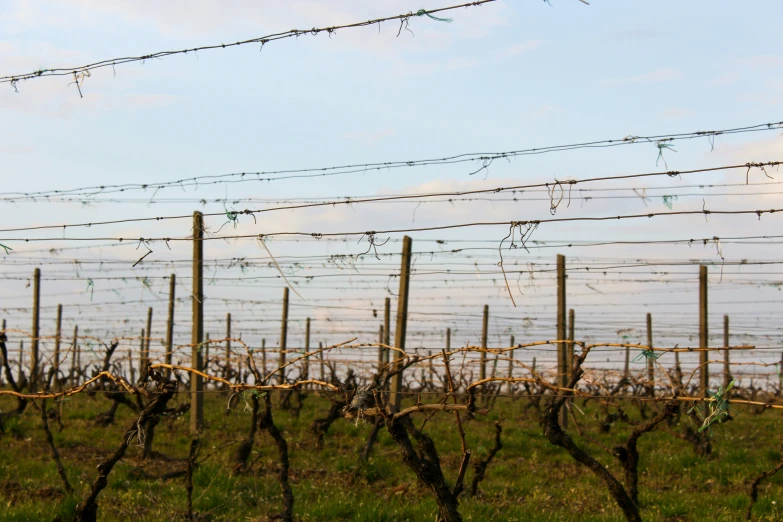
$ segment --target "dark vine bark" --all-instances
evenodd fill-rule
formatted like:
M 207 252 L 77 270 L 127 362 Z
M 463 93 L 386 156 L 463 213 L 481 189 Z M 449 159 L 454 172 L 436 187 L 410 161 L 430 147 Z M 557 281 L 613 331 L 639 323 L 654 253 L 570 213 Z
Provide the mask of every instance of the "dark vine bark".
M 7 337 L 4 331 L 0 335 L 0 355 L 2 355 L 3 369 L 4 369 L 7 381 L 13 390 L 18 393 L 22 393 L 24 388 L 26 387 L 26 377 L 20 368 L 19 374 L 19 382 L 17 382 L 10 367 L 6 344 Z M 22 413 L 26 408 L 28 401 L 21 397 L 17 397 L 17 407 L 15 411 L 8 413 L 17 415 Z
M 477 460 L 474 464 L 474 476 L 471 483 L 471 495 L 474 497 L 477 493 L 479 483 L 485 478 L 486 469 L 496 455 L 503 447 L 501 439 L 502 428 L 499 422 L 494 422 L 495 432 L 494 444 L 487 456 L 482 459 Z
M 638 507 L 621 483 L 608 471 L 606 467 L 574 443 L 573 439 L 563 431 L 559 423 L 559 414 L 562 407 L 569 397 L 562 395 L 554 398 L 540 418 L 540 423 L 543 429 L 544 434 L 551 443 L 563 448 L 578 462 L 584 465 L 604 482 L 613 497 L 629 522 L 641 522 L 642 520 Z M 588 353 L 585 349 L 575 362 L 570 381 L 566 387 L 570 389 L 574 388 L 581 378 L 583 373 L 581 367 Z
M 634 503 L 638 505 L 638 468 L 639 456 L 637 445 L 639 438 L 644 434 L 654 430 L 659 424 L 670 418 L 674 417 L 677 413 L 679 406 L 676 401 L 670 401 L 665 404 L 663 409 L 653 418 L 646 422 L 636 426 L 629 437 L 624 446 L 618 446 L 613 449 L 613 453 L 623 465 L 625 472 L 625 484 L 629 494 Z
M 177 389 L 177 383 L 173 381 L 164 381 L 160 380 L 156 389 L 148 403 L 142 410 L 139 416 L 126 431 L 120 444 L 110 457 L 98 465 L 98 476 L 91 486 L 90 492 L 76 508 L 76 522 L 96 522 L 98 508 L 97 499 L 100 493 L 108 485 L 108 477 L 115 465 L 123 458 L 128 446 L 133 439 L 143 437 L 140 428 L 150 419 L 164 413 L 168 402 L 173 396 Z
M 187 498 L 187 507 L 186 520 L 190 521 L 194 520 L 194 516 L 192 506 L 193 478 L 193 473 L 197 466 L 196 460 L 200 449 L 200 441 L 198 437 L 191 439 L 190 451 L 185 473 L 185 477 Z
M 310 424 L 310 430 L 316 435 L 316 449 L 323 449 L 324 438 L 330 427 L 337 419 L 343 417 L 343 410 L 348 403 L 345 401 L 333 401 L 327 414 L 325 417 L 316 419 Z
M 278 475 L 283 497 L 283 510 L 270 518 L 274 519 L 278 519 L 284 522 L 293 522 L 293 515 L 294 497 L 289 482 L 289 462 L 287 442 L 282 434 L 274 422 L 272 414 L 272 406 L 268 392 L 264 396 L 265 409 L 259 423 L 259 429 L 267 431 L 277 446 L 280 459 L 280 465 Z
M 64 467 L 61 460 L 59 452 L 55 444 L 48 422 L 48 414 L 46 406 L 46 399 L 41 399 L 41 420 L 46 439 L 49 446 L 59 475 L 63 483 L 66 493 L 70 495 L 74 493 L 74 490 L 69 481 Z
M 371 454 L 379 432 L 381 427 L 383 426 L 383 419 L 379 417 L 375 421 L 373 427 L 365 445 L 361 453 L 359 458 L 360 462 L 366 462 L 369 458 Z
M 758 487 L 762 481 L 773 476 L 783 468 L 783 459 L 776 467 L 771 470 L 763 472 L 752 482 L 749 494 L 750 498 L 750 502 L 746 514 L 746 520 L 751 520 L 752 516 L 752 509 L 758 498 Z
M 386 426 L 392 438 L 402 450 L 403 460 L 422 482 L 430 488 L 435 495 L 439 510 L 438 522 L 461 522 L 462 518 L 458 510 L 458 497 L 459 491 L 456 486 L 453 492 L 447 484 L 441 468 L 438 453 L 431 438 L 418 430 L 407 416 L 396 419 L 391 415 L 386 418 Z M 417 441 L 419 453 L 416 452 L 410 439 L 409 434 Z
M 259 402 L 256 393 L 251 393 L 251 423 L 249 432 L 247 438 L 242 441 L 238 447 L 234 457 L 234 467 L 232 470 L 232 475 L 236 475 L 244 471 L 253 448 L 254 440 L 257 429 L 258 422 Z

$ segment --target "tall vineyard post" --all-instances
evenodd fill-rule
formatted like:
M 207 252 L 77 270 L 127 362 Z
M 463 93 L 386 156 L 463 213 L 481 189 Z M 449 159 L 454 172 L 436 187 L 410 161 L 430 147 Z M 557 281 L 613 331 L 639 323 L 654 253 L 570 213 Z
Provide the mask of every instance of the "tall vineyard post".
M 74 325 L 73 341 L 71 351 L 71 363 L 69 371 L 69 387 L 72 387 L 76 385 L 78 362 L 77 363 L 78 347 L 78 325 Z
M 391 352 L 388 346 L 390 345 L 391 337 L 391 301 L 390 297 L 386 297 L 384 301 L 384 334 L 382 342 L 385 347 L 383 348 L 384 360 L 384 365 L 389 364 Z M 386 388 L 384 391 L 388 392 L 389 384 L 387 380 L 386 384 Z
M 488 338 L 489 306 L 485 304 L 483 310 L 481 342 L 480 362 L 479 379 L 483 382 L 486 378 L 487 350 Z
M 278 365 L 279 369 L 277 377 L 278 384 L 285 384 L 285 371 L 287 343 L 288 323 L 289 293 L 289 289 L 286 285 L 283 290 L 283 302 L 282 307 L 281 330 L 279 348 L 280 348 Z
M 171 274 L 169 282 L 169 294 L 168 313 L 166 335 L 166 349 L 164 361 L 167 365 L 172 365 L 173 340 L 174 314 L 175 312 L 175 291 L 176 279 L 175 274 Z M 165 380 L 171 380 L 171 368 L 165 368 Z
M 405 347 L 405 341 L 406 337 L 411 258 L 412 239 L 406 235 L 403 239 L 403 245 L 401 261 L 400 278 L 400 282 L 398 298 L 397 321 L 394 348 L 395 346 L 394 361 L 395 363 L 393 367 L 396 372 L 392 377 L 390 402 L 395 408 L 399 410 L 402 397 L 401 390 L 402 392 L 403 376 L 400 367 L 403 363 L 403 354 Z
M 203 369 L 202 352 L 202 347 L 204 331 L 203 316 L 203 249 L 204 227 L 203 214 L 197 211 L 193 215 L 193 267 L 192 314 L 191 357 L 191 367 L 200 373 Z M 190 423 L 191 435 L 197 435 L 203 426 L 204 412 L 203 390 L 204 386 L 203 378 L 196 373 L 190 375 L 191 408 Z
M 58 304 L 57 307 L 56 318 L 54 348 L 53 365 L 55 388 L 60 389 L 57 384 L 59 379 L 60 363 L 61 340 L 62 332 L 62 304 Z
M 224 377 L 227 381 L 230 379 L 231 371 L 231 313 L 227 313 L 226 318 L 226 330 L 225 353 L 225 360 Z
M 654 363 L 655 359 L 652 357 L 647 357 L 647 367 L 649 386 L 649 395 L 654 397 L 655 389 L 655 380 Z M 646 313 L 646 323 L 647 343 L 648 351 L 653 349 L 652 319 L 651 313 Z
M 311 325 L 311 319 L 307 316 L 305 324 L 305 337 L 304 350 L 305 354 L 309 353 L 310 349 Z M 310 372 L 309 365 L 309 356 L 305 355 L 303 362 L 303 367 L 301 379 L 304 380 L 308 380 Z
M 730 344 L 729 315 L 724 315 L 724 326 L 723 330 L 724 338 L 724 360 L 723 383 L 724 389 L 727 389 L 732 379 L 730 367 L 730 353 L 729 348 Z
M 709 368 L 708 361 L 709 353 L 707 349 L 709 344 L 708 333 L 708 271 L 706 265 L 700 265 L 699 270 L 699 331 L 700 363 L 699 367 L 700 381 L 700 386 L 699 393 L 700 397 L 706 397 L 709 386 Z
M 513 375 L 514 353 L 515 353 L 513 349 L 508 352 L 508 368 L 507 377 L 509 380 L 507 384 L 507 392 L 510 396 L 513 392 Z M 510 344 L 509 346 L 513 348 L 515 345 L 515 339 L 514 335 L 510 335 Z
M 145 366 L 142 368 L 146 368 L 150 361 L 150 347 L 152 334 L 152 330 L 153 308 L 149 306 L 148 310 L 146 326 L 146 336 L 144 339 L 144 360 Z
M 562 342 L 567 338 L 566 326 L 566 279 L 565 256 L 561 254 L 557 254 L 557 341 L 559 341 L 556 346 L 557 356 L 557 365 L 558 385 L 562 388 L 566 388 L 568 383 L 567 370 L 567 348 L 566 343 Z M 565 430 L 567 427 L 567 412 L 565 408 L 561 408 L 560 412 L 561 418 L 561 424 Z
M 37 389 L 38 376 L 39 370 L 39 350 L 40 306 L 40 277 L 41 273 L 40 268 L 35 268 L 33 276 L 33 298 L 32 321 L 31 344 L 30 379 L 30 385 L 31 389 Z

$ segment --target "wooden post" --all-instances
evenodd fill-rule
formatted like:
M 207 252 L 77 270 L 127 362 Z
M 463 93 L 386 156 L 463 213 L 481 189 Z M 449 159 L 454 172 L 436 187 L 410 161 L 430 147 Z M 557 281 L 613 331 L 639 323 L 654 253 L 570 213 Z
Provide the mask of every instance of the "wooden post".
M 231 334 L 231 314 L 227 312 L 226 319 L 226 333 L 225 356 L 225 368 L 224 379 L 230 379 L 231 361 L 231 340 L 230 342 Z
M 730 344 L 729 317 L 728 315 L 724 315 L 724 371 L 723 373 L 724 389 L 728 386 L 732 379 L 730 367 L 730 352 L 729 348 Z
M 238 375 L 237 380 L 237 384 L 241 384 L 244 380 L 243 367 L 244 358 L 242 356 L 238 356 L 237 365 L 237 373 Z M 241 342 L 241 336 L 240 334 L 239 339 Z
M 76 362 L 77 369 L 80 375 L 83 375 L 81 364 L 81 348 L 80 344 L 77 343 L 75 346 Z
M 133 349 L 129 347 L 128 352 L 129 374 L 131 383 L 135 383 L 136 382 L 135 375 L 135 368 L 133 363 L 134 361 L 133 353 Z
M 59 389 L 58 380 L 59 382 L 60 360 L 61 337 L 62 333 L 61 329 L 62 325 L 62 305 L 58 303 L 56 315 L 56 325 L 55 336 L 54 351 L 53 364 L 55 388 Z
M 145 348 L 146 343 L 145 340 L 145 330 L 146 329 L 142 328 L 140 334 L 140 352 L 139 356 L 140 368 L 140 381 L 144 381 L 147 374 L 148 358 L 146 357 Z
M 150 355 L 151 333 L 153 312 L 153 308 L 149 307 L 148 309 L 146 330 L 146 337 L 144 341 L 144 357 L 148 365 L 150 361 Z
M 572 375 L 574 355 L 574 345 L 573 341 L 575 340 L 575 313 L 574 309 L 569 309 L 568 316 L 568 327 L 567 340 L 570 341 L 566 346 L 567 350 L 566 357 L 567 378 L 569 381 Z
M 700 348 L 704 349 L 708 348 L 708 274 L 706 265 L 700 265 L 699 270 L 699 330 Z M 707 350 L 699 351 L 700 355 L 700 397 L 706 397 L 709 387 L 709 368 L 707 362 L 709 359 L 709 354 Z
M 170 275 L 169 295 L 168 314 L 166 336 L 166 344 L 165 363 L 171 365 L 172 363 L 173 341 L 174 314 L 175 312 L 175 292 L 176 278 L 174 273 Z M 172 373 L 171 369 L 165 369 L 165 379 L 170 381 Z
M 193 217 L 193 244 L 192 277 L 193 281 L 192 304 L 191 366 L 198 371 L 202 371 L 202 347 L 204 331 L 203 320 L 203 247 L 204 225 L 202 212 L 195 211 Z M 197 435 L 203 427 L 204 412 L 203 407 L 203 393 L 204 387 L 203 378 L 196 374 L 191 374 L 190 381 L 191 403 L 190 430 L 192 435 Z
M 401 259 L 400 282 L 398 297 L 397 322 L 395 333 L 395 340 L 394 347 L 404 351 L 406 337 L 410 274 L 412 239 L 408 236 L 404 236 L 403 241 L 403 247 Z M 392 377 L 390 402 L 397 409 L 401 408 L 400 407 L 402 397 L 401 393 L 403 380 L 402 371 L 398 371 L 402 363 L 402 354 L 398 351 L 394 351 L 394 370 L 398 372 Z
M 265 338 L 262 338 L 261 346 L 262 356 L 262 367 L 263 373 L 262 377 L 266 377 L 266 376 L 268 372 L 267 364 L 267 360 L 266 345 Z
M 647 364 L 649 387 L 649 395 L 654 397 L 655 387 L 655 376 L 654 365 L 655 359 L 652 357 L 647 357 Z M 652 322 L 651 313 L 647 313 L 646 317 L 647 329 L 647 342 L 648 350 L 653 350 Z
M 78 340 L 78 325 L 75 325 L 74 328 L 73 338 L 73 342 L 71 354 L 71 364 L 69 380 L 69 386 L 71 387 L 75 386 L 77 371 L 77 362 Z
M 488 325 L 489 313 L 489 307 L 485 303 L 483 311 L 483 318 L 482 327 L 481 344 L 480 361 L 479 380 L 483 381 L 486 377 L 487 347 Z M 482 389 L 486 386 L 482 385 Z
M 2 321 L 2 327 L 0 331 L 0 339 L 5 340 L 7 336 L 5 335 L 6 325 L 6 321 L 4 318 Z M 4 386 L 3 376 L 5 371 L 0 371 L 0 387 Z M 3 357 L 2 353 L 0 353 L 0 364 L 5 365 L 5 361 Z
M 311 319 L 306 317 L 305 334 L 305 344 L 304 349 L 307 354 L 310 350 L 310 343 L 311 323 Z M 303 363 L 303 379 L 305 380 L 309 379 L 309 356 L 305 356 Z
M 447 352 L 451 350 L 451 329 L 447 327 L 446 332 L 446 348 Z
M 384 337 L 382 341 L 384 345 L 389 346 L 391 341 L 390 336 L 391 332 L 390 328 L 391 308 L 391 301 L 389 297 L 386 297 L 384 303 Z M 388 364 L 390 361 L 390 356 L 391 350 L 385 347 L 384 352 L 384 364 Z
M 320 373 L 320 380 L 325 383 L 325 368 L 324 355 L 323 351 L 319 351 Z M 323 342 L 319 342 L 319 350 L 322 350 L 323 346 Z
M 40 316 L 40 268 L 35 268 L 33 276 L 33 308 L 31 342 L 30 382 L 31 390 L 37 389 L 37 384 L 39 380 L 39 338 Z
M 630 379 L 630 349 L 629 347 L 625 347 L 625 358 L 623 375 L 623 379 L 627 381 Z
M 287 337 L 288 308 L 289 302 L 289 288 L 285 286 L 283 294 L 283 304 L 280 341 L 280 349 L 278 366 L 279 368 L 285 365 L 286 361 Z M 285 384 L 285 368 L 278 371 L 277 378 L 279 384 Z
M 513 376 L 514 351 L 514 350 L 513 349 L 508 352 L 509 361 L 508 362 L 508 373 L 507 377 L 512 380 Z M 513 391 L 513 382 L 509 380 L 507 387 L 507 393 L 512 395 Z M 511 335 L 510 340 L 510 347 L 515 347 L 515 339 L 514 335 Z
M 682 383 L 682 371 L 681 367 L 680 362 L 679 352 L 675 352 L 675 376 L 677 380 L 677 385 L 679 388 Z
M 378 349 L 378 363 L 377 372 L 379 376 L 382 373 L 385 362 L 385 352 L 383 346 L 379 346 Z M 382 322 L 379 327 L 379 337 L 378 344 L 383 345 L 385 338 L 384 329 L 384 325 Z
M 557 256 L 557 341 L 565 341 L 567 337 L 566 309 L 566 285 L 565 256 L 559 253 Z M 568 376 L 566 343 L 560 342 L 556 345 L 557 355 L 557 369 L 558 377 L 557 382 L 560 387 L 566 387 Z M 567 427 L 567 413 L 566 408 L 561 408 L 561 423 L 564 429 Z

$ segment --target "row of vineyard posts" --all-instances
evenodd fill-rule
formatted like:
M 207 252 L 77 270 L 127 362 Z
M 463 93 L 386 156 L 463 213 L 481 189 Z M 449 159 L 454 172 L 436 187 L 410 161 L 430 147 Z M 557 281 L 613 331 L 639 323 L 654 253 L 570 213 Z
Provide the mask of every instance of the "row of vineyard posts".
M 390 345 L 391 315 L 391 299 L 385 298 L 383 321 L 379 327 L 378 352 L 378 375 L 385 373 L 389 377 L 381 390 L 389 393 L 387 414 L 380 407 L 376 415 L 385 418 L 393 437 L 405 448 L 407 438 L 393 422 L 406 418 L 400 410 L 404 391 L 403 373 L 408 363 L 405 352 L 412 255 L 412 239 L 406 235 L 403 239 L 394 343 Z M 193 217 L 192 310 L 190 385 L 190 432 L 196 438 L 204 427 L 204 392 L 205 350 L 204 313 L 203 269 L 204 265 L 204 221 L 201 212 L 195 212 Z M 557 255 L 557 340 L 553 342 L 557 349 L 557 392 L 551 410 L 559 416 L 559 426 L 552 437 L 556 438 L 562 435 L 568 424 L 567 409 L 561 407 L 569 392 L 580 379 L 586 350 L 578 357 L 574 352 L 575 342 L 575 311 L 566 307 L 566 256 Z M 39 357 L 41 271 L 36 268 L 32 277 L 33 296 L 29 390 L 34 394 L 42 388 L 47 389 Z M 707 399 L 709 386 L 707 301 L 707 267 L 702 265 L 699 269 L 699 397 Z M 166 330 L 164 375 L 159 400 L 151 400 L 144 412 L 149 417 L 162 408 L 175 389 L 164 383 L 171 383 L 176 280 L 172 273 L 169 283 L 168 317 Z M 277 369 L 262 380 L 250 357 L 247 362 L 259 385 L 275 373 L 278 386 L 286 384 L 289 288 L 283 288 L 282 319 Z M 478 384 L 494 380 L 494 375 L 487 379 L 489 307 L 485 304 L 483 312 Z M 140 373 L 146 374 L 150 361 L 150 346 L 153 310 L 149 307 L 146 324 L 140 339 Z M 60 369 L 62 305 L 58 305 L 51 374 L 57 375 Z M 75 327 L 68 382 L 71 387 L 77 385 L 79 364 L 78 327 Z M 729 351 L 729 318 L 724 315 L 724 388 L 731 382 Z M 457 486 L 454 491 L 443 493 L 445 499 L 452 498 L 451 506 L 441 507 L 442 520 L 460 520 L 456 507 Z M 226 356 L 224 375 L 227 380 L 231 371 L 231 313 L 226 316 Z M 653 398 L 655 389 L 655 358 L 647 356 L 647 394 Z M 508 392 L 513 393 L 513 363 L 515 343 L 512 335 L 508 367 Z M 453 389 L 446 353 L 451 350 L 451 331 L 447 329 L 443 358 L 449 381 L 449 389 Z M 648 313 L 646 319 L 648 349 L 653 349 L 652 316 Z M 458 405 L 454 395 L 455 405 L 441 408 L 455 413 L 459 422 L 459 411 L 470 411 L 471 405 Z M 266 402 L 267 420 L 270 433 L 276 430 L 271 420 L 271 409 L 268 394 L 264 398 Z M 626 507 L 618 500 L 629 520 L 638 520 L 638 510 Z M 305 328 L 305 354 L 310 351 L 310 321 L 308 317 Z M 627 379 L 629 375 L 630 348 L 626 346 L 623 376 Z M 406 429 L 420 442 L 428 440 L 424 434 L 407 425 Z M 300 377 L 308 378 L 307 356 Z M 318 351 L 321 361 L 321 379 L 324 379 L 323 351 Z M 679 372 L 679 352 L 675 350 L 675 371 Z M 3 352 L 3 363 L 9 376 L 7 354 Z M 241 384 L 241 361 L 240 357 L 237 383 Z M 463 465 L 467 466 L 469 451 L 463 458 Z M 3 341 L 7 325 L 3 320 Z M 94 510 L 97 491 L 92 498 Z M 475 382 L 469 388 L 472 397 Z M 567 449 L 568 443 L 557 443 Z M 464 476 L 464 469 L 460 469 L 460 477 Z M 262 351 L 265 363 L 266 352 Z M 500 434 L 498 427 L 498 446 Z

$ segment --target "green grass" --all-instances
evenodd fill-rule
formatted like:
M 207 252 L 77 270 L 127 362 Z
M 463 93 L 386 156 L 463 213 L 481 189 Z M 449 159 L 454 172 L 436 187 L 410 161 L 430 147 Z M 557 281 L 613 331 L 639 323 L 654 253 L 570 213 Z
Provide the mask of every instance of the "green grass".
M 372 426 L 337 420 L 325 438 L 325 448 L 315 450 L 315 438 L 308 429 L 312 419 L 325 415 L 329 402 L 311 394 L 299 418 L 293 418 L 288 412 L 275 410 L 275 420 L 289 443 L 296 518 L 303 521 L 410 521 L 435 520 L 436 501 L 402 462 L 394 442 L 382 429 L 372 460 L 359 466 L 358 455 Z M 492 464 L 476 498 L 463 494 L 459 507 L 465 521 L 559 521 L 563 520 L 620 521 L 624 518 L 601 482 L 543 437 L 535 415 L 524 400 L 498 401 L 489 415 L 465 422 L 467 441 L 476 460 L 492 448 L 494 419 L 502 421 L 504 446 Z M 744 519 L 750 479 L 779 462 L 783 416 L 775 410 L 758 415 L 736 408 L 734 420 L 713 427 L 713 457 L 698 457 L 687 442 L 660 431 L 643 436 L 640 442 L 640 501 L 644 520 L 671 521 L 734 521 Z M 134 414 L 121 406 L 115 424 L 105 429 L 94 425 L 95 415 L 109 408 L 107 399 L 83 395 L 65 402 L 63 418 L 65 429 L 59 432 L 55 422 L 50 423 L 76 495 L 66 497 L 43 436 L 39 415 L 34 408 L 6 424 L 6 434 L 0 438 L 0 521 L 70 520 L 75 507 L 96 477 L 96 465 L 116 447 Z M 207 397 L 201 458 L 216 451 L 194 474 L 194 509 L 209 521 L 262 520 L 280 510 L 281 495 L 276 473 L 278 451 L 267 434 L 260 431 L 250 459 L 257 461 L 249 474 L 231 478 L 232 456 L 237 444 L 219 448 L 245 436 L 250 418 L 242 406 L 225 416 L 226 396 L 210 392 Z M 133 444 L 109 477 L 109 484 L 99 497 L 99 520 L 159 521 L 180 519 L 186 508 L 184 479 L 154 480 L 140 478 L 139 466 L 152 475 L 184 468 L 190 442 L 187 418 L 162 420 L 156 432 L 155 450 L 174 460 L 141 462 L 139 448 Z M 622 471 L 617 461 L 600 446 L 609 448 L 622 443 L 632 428 L 617 422 L 608 435 L 598 432 L 598 406 L 590 402 L 577 417 L 585 437 L 579 436 L 573 426 L 569 430 L 574 439 L 622 479 Z M 460 460 L 460 441 L 452 414 L 434 415 L 425 429 L 436 442 L 447 479 L 453 483 Z M 783 521 L 783 473 L 763 484 L 754 512 L 755 520 Z M 0 411 L 12 409 L 15 403 L 7 397 L 0 399 Z M 630 403 L 625 407 L 631 417 L 638 420 L 639 412 Z M 680 425 L 665 428 L 673 432 L 683 430 Z

